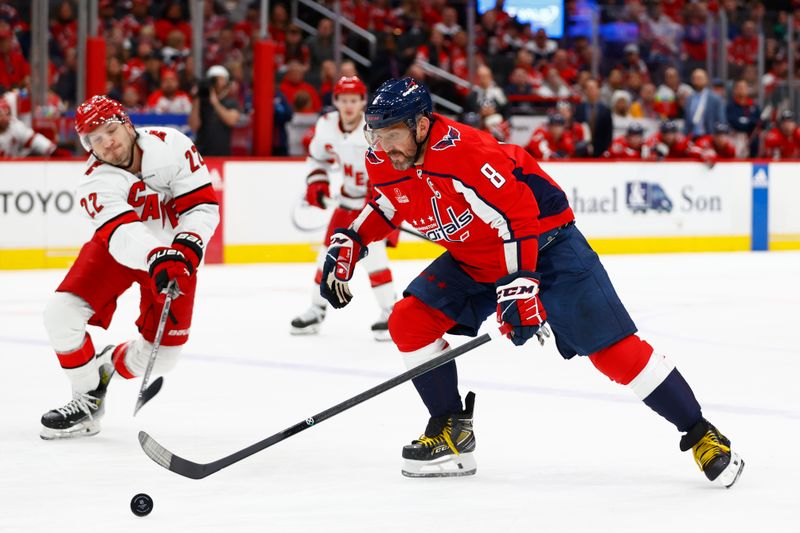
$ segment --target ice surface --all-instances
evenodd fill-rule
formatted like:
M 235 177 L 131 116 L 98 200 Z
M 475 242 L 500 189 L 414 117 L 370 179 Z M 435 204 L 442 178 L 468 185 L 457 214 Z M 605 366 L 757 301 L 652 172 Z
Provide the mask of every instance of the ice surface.
M 0 531 L 131 532 L 323 531 L 412 531 L 663 532 L 712 530 L 721 532 L 800 531 L 800 461 L 796 452 L 800 438 L 800 350 L 797 339 L 800 296 L 800 254 L 796 253 L 608 256 L 603 260 L 645 339 L 672 358 L 692 385 L 707 417 L 729 437 L 748 465 L 737 485 L 729 491 L 709 484 L 689 456 L 678 451 L 678 432 L 625 391 L 602 376 L 585 359 L 561 360 L 551 340 L 544 349 L 533 342 L 520 349 L 501 339 L 458 358 L 462 392 L 476 390 L 477 475 L 470 478 L 422 480 L 400 476 L 400 447 L 423 431 L 428 415 L 408 383 L 201 481 L 184 479 L 156 465 L 141 452 L 136 436 L 142 428 L 177 455 L 203 462 L 214 460 L 277 432 L 405 370 L 393 345 L 372 342 L 369 327 L 379 312 L 362 273 L 354 280 L 355 301 L 345 310 L 330 312 L 319 337 L 291 337 L 288 321 L 307 306 L 312 265 L 209 266 L 202 270 L 191 340 L 176 371 L 166 377 L 161 394 L 131 418 L 139 383 L 116 380 L 111 384 L 102 433 L 87 439 L 47 442 L 38 439 L 40 415 L 69 400 L 69 386 L 47 342 L 41 319 L 43 305 L 64 271 L 0 272 L 0 320 L 2 427 L 0 434 Z M 96 348 L 134 336 L 137 294 L 129 291 L 122 299 L 110 331 L 92 330 Z M 138 519 L 129 510 L 130 499 L 141 491 L 154 497 L 152 515 Z M 400 289 L 424 266 L 424 262 L 399 262 L 392 265 Z

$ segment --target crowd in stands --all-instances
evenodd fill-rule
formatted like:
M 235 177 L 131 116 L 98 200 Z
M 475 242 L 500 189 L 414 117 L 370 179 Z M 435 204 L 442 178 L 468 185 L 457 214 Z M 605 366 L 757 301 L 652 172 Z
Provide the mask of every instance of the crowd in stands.
M 359 74 L 372 90 L 388 77 L 414 76 L 435 94 L 465 109 L 458 118 L 507 141 L 511 136 L 513 116 L 541 117 L 525 145 L 538 158 L 604 157 L 620 159 L 691 158 L 709 162 L 734 157 L 800 158 L 800 132 L 787 97 L 786 76 L 800 64 L 788 65 L 790 45 L 799 57 L 800 14 L 794 17 L 794 42 L 788 40 L 790 13 L 800 12 L 800 0 L 766 2 L 727 0 L 621 0 L 601 2 L 600 25 L 634 27 L 630 39 L 604 39 L 599 47 L 592 47 L 590 36 L 575 29 L 587 6 L 584 0 L 566 0 L 565 36 L 557 40 L 509 15 L 502 0 L 476 19 L 477 51 L 472 90 L 451 81 L 429 65 L 466 80 L 469 76 L 466 2 L 439 0 L 341 0 L 341 8 L 346 18 L 377 37 L 377 48 L 369 70 L 347 60 L 338 67 L 334 61 L 334 23 L 301 6 L 301 18 L 317 29 L 310 35 L 290 20 L 288 2 L 270 2 L 269 33 L 276 45 L 276 127 L 280 130 L 293 114 L 318 113 L 330 107 L 332 87 L 339 76 Z M 99 0 L 99 30 L 107 45 L 107 92 L 132 112 L 188 114 L 199 105 L 198 92 L 204 81 L 196 79 L 188 11 L 186 1 Z M 252 42 L 258 37 L 260 1 L 205 0 L 202 32 L 204 65 L 225 67 L 223 108 L 241 111 L 236 117 L 247 117 L 252 109 Z M 77 79 L 77 42 L 76 1 L 51 2 L 49 91 L 47 107 L 55 115 L 75 108 Z M 30 91 L 30 3 L 14 0 L 0 5 L 0 90 L 17 92 L 17 113 L 24 117 L 26 96 Z M 707 72 L 707 19 L 724 12 L 727 22 L 727 80 L 709 79 Z M 366 40 L 343 29 L 343 43 L 365 56 L 371 55 Z M 760 78 L 757 69 L 759 30 L 765 35 L 765 72 Z M 275 153 L 286 153 L 285 130 L 275 136 Z M 756 103 L 760 84 L 764 88 L 764 107 Z M 226 125 L 234 114 L 218 111 Z

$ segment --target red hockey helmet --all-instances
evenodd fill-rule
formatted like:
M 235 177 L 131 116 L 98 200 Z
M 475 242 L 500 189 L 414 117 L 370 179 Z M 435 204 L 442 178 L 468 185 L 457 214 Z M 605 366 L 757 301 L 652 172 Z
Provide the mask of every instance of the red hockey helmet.
M 350 76 L 352 77 L 343 76 L 338 80 L 333 89 L 333 98 L 341 94 L 356 94 L 360 95 L 364 98 L 366 98 L 367 90 L 366 86 L 358 76 Z
M 75 117 L 75 128 L 80 138 L 82 144 L 87 151 L 91 151 L 91 143 L 88 138 L 90 133 L 107 122 L 117 122 L 121 124 L 130 123 L 130 119 L 119 102 L 104 95 L 97 95 L 88 99 L 82 104 L 77 109 Z

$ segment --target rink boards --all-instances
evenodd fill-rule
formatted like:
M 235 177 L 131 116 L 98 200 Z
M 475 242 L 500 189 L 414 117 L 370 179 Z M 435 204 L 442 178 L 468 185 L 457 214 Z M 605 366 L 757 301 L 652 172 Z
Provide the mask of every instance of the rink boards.
M 555 178 L 568 195 L 579 226 L 600 253 L 631 253 L 800 249 L 800 217 L 794 204 L 800 196 L 799 163 L 746 161 L 716 164 L 713 168 L 695 162 L 585 162 L 543 163 L 543 168 Z M 314 261 L 324 230 L 302 231 L 292 223 L 292 213 L 309 214 L 297 208 L 305 187 L 305 164 L 298 160 L 229 160 L 206 158 L 223 208 L 223 223 L 207 253 L 208 262 L 242 263 Z M 0 162 L 0 269 L 63 267 L 69 265 L 92 232 L 79 200 L 72 194 L 85 168 L 83 162 Z M 438 246 L 404 235 L 398 247 L 390 252 L 393 259 L 434 257 L 442 251 Z

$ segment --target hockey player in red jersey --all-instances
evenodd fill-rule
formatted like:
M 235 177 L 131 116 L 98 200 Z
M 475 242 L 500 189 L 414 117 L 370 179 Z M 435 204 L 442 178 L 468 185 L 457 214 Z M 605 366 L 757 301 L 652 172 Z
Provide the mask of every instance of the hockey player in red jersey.
M 76 111 L 76 129 L 83 145 L 90 153 L 85 173 L 76 193 L 79 208 L 95 229 L 93 236 L 81 249 L 77 259 L 46 305 L 44 323 L 52 346 L 72 385 L 73 399 L 63 406 L 45 413 L 42 418 L 42 439 L 52 439 L 95 435 L 99 431 L 108 381 L 114 373 L 127 379 L 141 376 L 147 367 L 164 300 L 163 292 L 171 280 L 176 281 L 180 294 L 172 303 L 153 372 L 161 374 L 173 368 L 190 331 L 197 274 L 205 248 L 219 221 L 218 203 L 206 165 L 192 142 L 183 134 L 172 128 L 135 128 L 119 103 L 105 96 L 94 96 L 82 104 Z M 117 298 L 133 284 L 139 284 L 140 313 L 136 323 L 140 333 L 135 339 L 105 348 L 97 355 L 86 325 L 108 327 L 115 311 Z
M 683 159 L 696 158 L 696 154 L 691 151 L 692 146 L 688 139 L 681 133 L 678 124 L 674 121 L 664 121 L 660 127 L 660 131 L 650 138 L 646 143 L 651 159 Z
M 774 159 L 787 159 L 800 158 L 800 127 L 797 125 L 794 114 L 791 110 L 785 110 L 780 113 L 777 127 L 772 129 L 767 133 L 764 144 L 766 157 Z
M 714 131 L 712 135 L 707 135 L 696 138 L 692 141 L 693 146 L 690 150 L 701 160 L 712 166 L 721 160 L 732 160 L 736 158 L 736 148 L 730 138 L 730 127 L 725 123 L 719 122 L 714 127 Z
M 633 122 L 628 127 L 625 135 L 615 139 L 609 149 L 604 154 L 605 157 L 620 160 L 642 160 L 648 158 L 648 149 L 644 142 L 644 130 L 641 124 L 637 122 Z
M 573 137 L 572 132 L 566 128 L 566 122 L 564 117 L 558 113 L 548 116 L 547 126 L 539 128 L 534 132 L 526 148 L 535 158 L 545 160 L 566 158 L 575 155 L 575 143 Z
M 412 78 L 388 80 L 377 90 L 366 109 L 366 132 L 371 145 L 366 164 L 374 190 L 371 200 L 349 228 L 339 228 L 332 237 L 323 271 L 322 295 L 336 308 L 344 307 L 353 299 L 348 283 L 357 261 L 366 255 L 366 244 L 381 239 L 405 221 L 447 250 L 410 283 L 388 320 L 391 336 L 410 368 L 428 361 L 447 348 L 444 333 L 475 336 L 482 322 L 495 311 L 501 331 L 517 346 L 536 336 L 542 341 L 551 328 L 562 357 L 587 356 L 598 370 L 614 381 L 628 386 L 645 404 L 684 432 L 679 448 L 693 451 L 694 459 L 708 478 L 729 486 L 736 482 L 744 463 L 730 448 L 730 441 L 705 419 L 689 385 L 668 358 L 636 335 L 637 328 L 620 301 L 600 261 L 575 225 L 573 213 L 561 188 L 520 146 L 498 144 L 491 136 L 432 112 L 430 94 Z M 473 415 L 474 393 L 467 394 L 463 408 L 454 360 L 412 380 L 431 416 L 423 435 L 403 448 L 403 474 L 416 477 L 471 474 L 475 473 Z
M 349 226 L 366 203 L 368 192 L 368 178 L 364 157 L 368 146 L 363 134 L 364 120 L 363 113 L 366 102 L 366 86 L 357 76 L 340 78 L 333 89 L 333 97 L 336 110 L 322 115 L 316 123 L 314 134 L 309 146 L 306 200 L 309 205 L 324 209 L 330 198 L 329 172 L 335 163 L 341 168 L 343 178 L 339 203 L 329 221 L 324 243 L 328 242 L 335 228 Z M 371 328 L 375 340 L 390 340 L 388 332 L 388 318 L 396 297 L 384 239 L 370 244 L 370 256 L 361 264 L 368 274 L 379 309 L 379 316 Z M 310 307 L 291 321 L 291 333 L 296 335 L 317 333 L 326 313 L 327 302 L 320 296 L 319 284 L 326 251 L 324 245 L 318 256 Z

